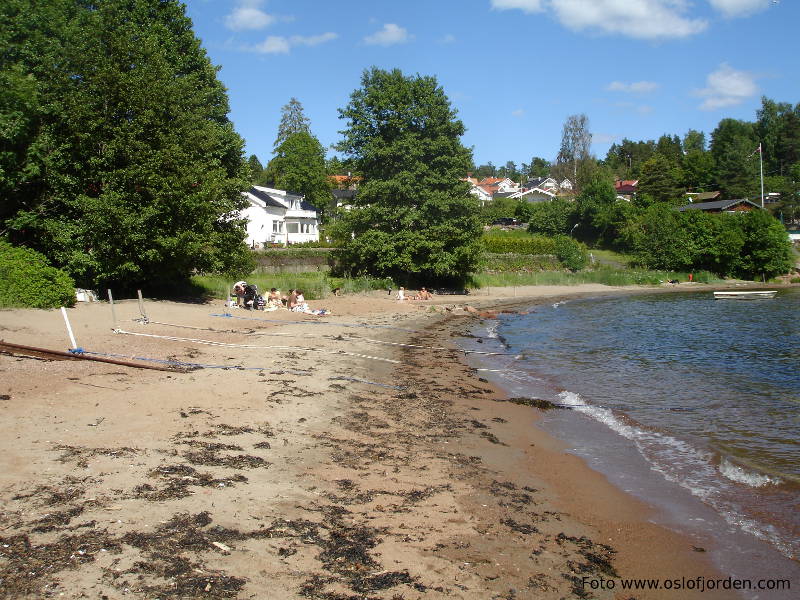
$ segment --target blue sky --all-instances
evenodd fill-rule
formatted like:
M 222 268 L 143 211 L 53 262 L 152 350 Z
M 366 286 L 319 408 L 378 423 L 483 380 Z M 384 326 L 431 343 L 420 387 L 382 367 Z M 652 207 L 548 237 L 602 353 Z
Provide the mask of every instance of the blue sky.
M 302 103 L 314 133 L 326 147 L 338 141 L 344 124 L 336 110 L 346 105 L 365 67 L 400 68 L 405 74 L 435 75 L 467 128 L 463 143 L 474 148 L 475 164 L 516 162 L 518 166 L 538 155 L 552 160 L 558 152 L 563 122 L 570 114 L 585 113 L 589 118 L 595 154 L 602 159 L 613 142 L 623 139 L 656 139 L 663 133 L 682 135 L 691 128 L 710 133 L 723 117 L 753 120 L 762 95 L 784 102 L 800 103 L 800 2 L 794 0 L 335 0 L 187 0 L 187 13 L 229 92 L 232 122 L 246 142 L 246 155 L 256 154 L 264 164 L 271 158 L 281 108 L 294 96 Z

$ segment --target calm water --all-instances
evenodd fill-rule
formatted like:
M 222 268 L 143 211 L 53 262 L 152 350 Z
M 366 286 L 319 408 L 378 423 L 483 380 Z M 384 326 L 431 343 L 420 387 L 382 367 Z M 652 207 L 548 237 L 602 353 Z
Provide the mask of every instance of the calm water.
M 770 300 L 714 300 L 710 292 L 574 300 L 538 307 L 530 315 L 506 315 L 498 322 L 487 322 L 481 333 L 497 340 L 484 340 L 481 350 L 502 343 L 518 358 L 501 357 L 480 367 L 498 369 L 492 376 L 513 393 L 546 398 L 574 409 L 547 416 L 543 426 L 563 438 L 594 467 L 615 474 L 617 484 L 646 495 L 671 493 L 663 485 L 676 487 L 716 513 L 728 527 L 768 543 L 785 557 L 800 558 L 800 304 L 800 290 L 791 289 Z M 645 485 L 634 475 L 636 460 L 646 466 L 654 483 Z M 684 514 L 684 519 L 709 520 Z

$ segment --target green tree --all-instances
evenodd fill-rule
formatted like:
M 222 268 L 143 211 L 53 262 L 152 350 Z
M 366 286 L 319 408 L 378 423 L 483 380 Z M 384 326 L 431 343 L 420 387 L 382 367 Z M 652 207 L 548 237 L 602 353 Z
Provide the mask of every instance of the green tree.
M 592 135 L 589 129 L 589 120 L 585 114 L 569 115 L 563 126 L 561 146 L 556 161 L 556 167 L 561 167 L 557 171 L 559 179 L 567 175 L 573 182 L 577 182 L 579 166 L 590 158 L 590 150 Z
M 550 161 L 544 158 L 534 156 L 529 164 L 523 163 L 522 169 L 522 173 L 529 178 L 546 177 L 549 175 L 551 166 Z
M 692 129 L 691 129 L 684 135 L 683 142 L 683 150 L 687 153 L 694 151 L 706 151 L 706 140 L 705 133 Z
M 757 209 L 749 212 L 745 215 L 732 215 L 739 218 L 744 239 L 743 246 L 735 267 L 738 276 L 750 279 L 768 278 L 787 273 L 792 268 L 791 251 L 791 244 L 788 239 L 785 228 L 773 217 L 767 211 Z
M 656 203 L 646 208 L 641 215 L 638 224 L 639 231 L 633 242 L 635 255 L 639 263 L 650 269 L 683 270 L 691 267 L 695 257 L 689 233 L 683 225 L 682 213 L 678 212 L 671 205 L 663 203 Z
M 475 170 L 475 176 L 480 179 L 488 177 L 495 177 L 497 174 L 497 169 L 495 165 L 490 161 L 487 164 L 478 166 Z
M 713 191 L 715 187 L 715 166 L 713 156 L 710 152 L 697 149 L 693 149 L 688 151 L 683 160 L 683 175 L 684 179 L 683 184 L 687 191 L 698 192 Z
M 310 121 L 305 115 L 302 105 L 296 98 L 292 97 L 288 103 L 281 108 L 281 117 L 276 138 L 274 145 L 275 151 L 282 144 L 292 135 L 298 133 L 310 133 Z
M 318 140 L 309 133 L 301 132 L 290 135 L 278 148 L 274 157 L 265 170 L 264 178 L 269 186 L 302 194 L 319 211 L 324 213 L 332 203 L 331 185 L 326 172 L 324 150 Z
M 0 23 L 14 22 L 12 35 L 0 60 L 4 75 L 23 72 L 35 80 L 36 89 L 26 113 L 34 132 L 18 138 L 17 158 L 23 157 L 23 174 L 14 184 L 13 214 L 5 221 L 13 241 L 39 250 L 84 286 L 112 285 L 129 289 L 146 283 L 150 289 L 187 278 L 192 272 L 230 270 L 244 264 L 243 223 L 233 215 L 245 205 L 241 192 L 248 186 L 248 170 L 242 154 L 243 143 L 229 122 L 227 96 L 185 13 L 185 6 L 176 0 L 108 0 L 101 3 L 13 0 L 0 4 Z
M 459 141 L 465 129 L 434 76 L 406 76 L 399 70 L 386 71 L 374 67 L 363 73 L 360 87 L 351 94 L 349 103 L 339 114 L 348 123 L 338 148 L 352 157 L 364 178 L 353 206 L 337 223 L 338 237 L 343 243 L 342 262 L 350 272 L 366 272 L 403 281 L 414 279 L 430 282 L 463 279 L 475 266 L 479 257 L 481 228 L 477 202 L 469 193 L 469 184 L 460 180 L 471 165 L 470 151 Z
M 250 172 L 250 180 L 253 184 L 261 178 L 264 168 L 257 156 L 253 154 L 249 157 L 248 161 L 248 165 Z
M 662 156 L 676 166 L 680 166 L 683 155 L 683 147 L 680 138 L 676 135 L 670 136 L 665 134 L 660 137 L 656 144 L 656 153 Z
M 639 181 L 639 196 L 649 197 L 654 202 L 670 202 L 676 204 L 682 204 L 682 198 L 683 190 L 682 185 L 683 175 L 680 168 L 660 153 L 657 153 L 643 165 L 641 177 Z
M 756 133 L 753 123 L 732 119 L 723 119 L 712 133 L 711 138 L 711 153 L 714 159 L 716 170 L 716 185 L 726 198 L 746 198 L 759 195 L 758 165 Z
M 528 226 L 528 231 L 534 234 L 541 234 L 546 236 L 567 235 L 571 232 L 572 228 L 577 222 L 577 206 L 576 202 L 566 200 L 562 198 L 556 198 L 548 202 L 527 203 L 526 209 Z

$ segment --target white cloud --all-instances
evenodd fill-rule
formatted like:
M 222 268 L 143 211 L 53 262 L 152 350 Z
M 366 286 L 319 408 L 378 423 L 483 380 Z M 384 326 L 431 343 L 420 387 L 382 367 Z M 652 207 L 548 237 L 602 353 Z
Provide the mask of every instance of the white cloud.
M 733 17 L 746 16 L 765 9 L 769 6 L 772 0 L 709 0 L 709 4 L 726 17 L 732 18 Z
M 253 48 L 256 52 L 272 54 L 280 54 L 278 53 L 288 54 L 290 49 L 289 41 L 285 37 L 279 36 L 269 36 L 264 41 Z
M 605 89 L 609 91 L 617 91 L 629 93 L 648 93 L 654 91 L 659 87 L 659 83 L 648 81 L 643 81 L 628 83 L 617 81 L 612 81 Z
M 314 46 L 334 40 L 338 38 L 338 34 L 331 32 L 326 33 L 314 36 L 302 36 L 296 35 L 288 38 L 281 36 L 270 36 L 261 43 L 251 48 L 254 52 L 269 54 L 289 54 L 291 47 L 304 45 L 305 46 Z
M 718 69 L 707 76 L 707 87 L 693 91 L 694 95 L 706 98 L 700 106 L 700 110 L 713 110 L 742 103 L 747 99 L 758 94 L 759 90 L 755 82 L 755 76 L 750 73 L 734 69 L 723 62 Z
M 518 9 L 528 13 L 540 12 L 544 10 L 543 6 L 543 0 L 491 0 L 491 7 L 499 10 Z
M 331 32 L 327 32 L 322 34 L 314 36 L 293 36 L 289 39 L 292 45 L 299 45 L 314 46 L 334 40 L 338 38 L 338 34 Z
M 519 118 L 523 117 L 525 115 L 525 111 L 522 109 L 517 109 L 511 112 L 512 116 Z
M 547 10 L 552 11 L 557 20 L 567 28 L 578 31 L 587 30 L 606 34 L 619 35 L 641 39 L 659 39 L 687 37 L 704 31 L 708 25 L 707 21 L 686 16 L 689 5 L 688 0 L 491 0 L 492 8 L 502 10 L 517 9 L 527 13 L 541 12 Z M 712 0 L 719 2 L 734 2 L 738 0 Z
M 456 42 L 457 37 L 456 39 L 455 35 L 451 34 L 446 34 L 438 41 L 443 44 L 448 44 Z
M 275 21 L 275 17 L 264 12 L 260 7 L 264 4 L 263 0 L 238 0 L 237 5 L 231 13 L 225 17 L 225 24 L 230 29 L 236 31 L 265 28 Z
M 387 46 L 404 43 L 408 42 L 411 38 L 406 29 L 397 25 L 392 23 L 384 24 L 383 29 L 371 35 L 365 37 L 364 40 L 368 45 L 378 45 Z
M 687 7 L 685 0 L 594 0 L 590 3 L 583 0 L 550 0 L 550 4 L 560 22 L 568 28 L 579 31 L 587 30 L 642 39 L 682 38 L 699 33 L 705 30 L 708 24 L 706 20 L 687 18 L 685 14 Z

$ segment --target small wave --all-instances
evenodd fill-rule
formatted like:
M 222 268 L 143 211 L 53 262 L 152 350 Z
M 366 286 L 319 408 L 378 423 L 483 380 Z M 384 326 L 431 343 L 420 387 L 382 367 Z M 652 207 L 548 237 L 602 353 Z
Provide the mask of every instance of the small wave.
M 753 487 L 763 487 L 769 485 L 777 485 L 783 483 L 781 479 L 757 473 L 747 471 L 741 467 L 732 463 L 726 459 L 723 458 L 719 466 L 720 473 L 725 477 L 735 482 L 744 484 Z
M 566 300 L 562 300 L 557 302 L 552 305 L 553 308 L 557 308 L 562 305 L 566 304 L 567 302 Z
M 494 322 L 488 325 L 486 329 L 487 337 L 496 339 L 498 336 L 497 329 L 499 325 L 499 322 Z

